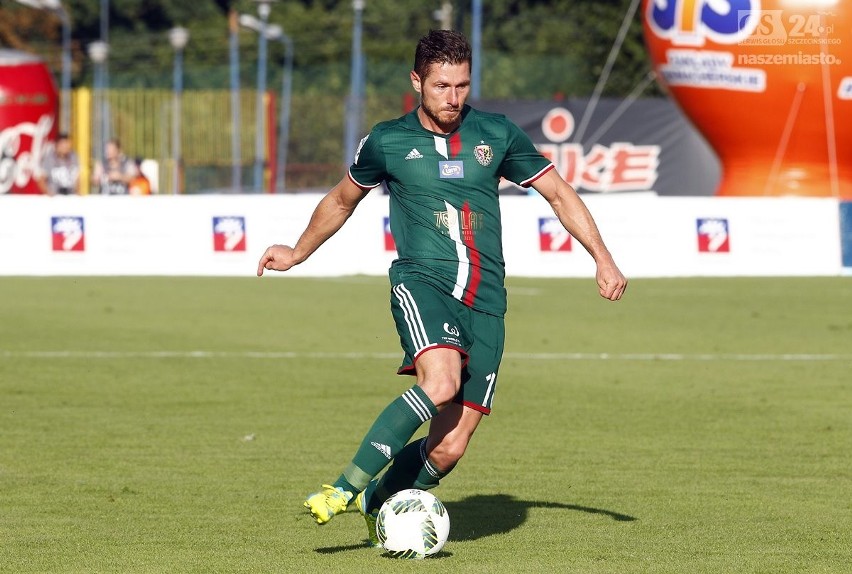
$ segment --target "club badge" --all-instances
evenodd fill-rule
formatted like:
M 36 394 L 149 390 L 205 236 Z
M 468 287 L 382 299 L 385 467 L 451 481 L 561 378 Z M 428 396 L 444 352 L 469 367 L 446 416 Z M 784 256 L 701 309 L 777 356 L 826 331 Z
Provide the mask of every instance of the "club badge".
M 493 151 L 490 145 L 483 144 L 479 145 L 474 148 L 474 155 L 478 163 L 484 167 L 487 167 L 492 161 L 494 156 Z

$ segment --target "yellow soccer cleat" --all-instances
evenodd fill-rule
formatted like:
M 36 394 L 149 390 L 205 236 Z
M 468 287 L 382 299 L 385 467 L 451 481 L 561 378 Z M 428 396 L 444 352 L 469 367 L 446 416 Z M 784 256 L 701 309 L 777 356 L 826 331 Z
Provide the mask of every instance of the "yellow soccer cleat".
M 303 505 L 309 509 L 310 513 L 316 520 L 318 524 L 324 524 L 328 522 L 336 515 L 346 511 L 348 504 L 352 497 L 351 493 L 347 492 L 340 488 L 329 485 L 322 485 L 322 490 L 308 496 Z
M 365 492 L 361 491 L 355 498 L 355 503 L 358 510 L 364 518 L 368 529 L 368 537 L 370 546 L 375 547 L 380 547 L 381 545 L 376 532 L 377 512 L 369 513 L 366 510 Z

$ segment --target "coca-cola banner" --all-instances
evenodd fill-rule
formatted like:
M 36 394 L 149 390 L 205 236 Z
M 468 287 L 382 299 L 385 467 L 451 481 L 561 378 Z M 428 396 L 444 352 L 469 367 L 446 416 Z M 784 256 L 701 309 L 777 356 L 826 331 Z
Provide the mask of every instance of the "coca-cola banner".
M 48 147 L 55 138 L 57 110 L 57 91 L 52 77 L 44 62 L 34 56 L 21 52 L 9 50 L 0 50 L 0 194 L 13 193 L 38 194 L 42 192 L 35 179 Z
M 583 117 L 590 102 L 586 98 L 561 101 L 481 101 L 474 104 L 478 109 L 505 114 L 522 128 L 531 138 L 539 150 L 552 160 L 561 175 L 579 191 L 589 193 L 640 192 L 652 191 L 667 196 L 698 196 L 713 195 L 721 177 L 718 159 L 712 150 L 671 101 L 664 98 L 646 98 L 629 102 L 619 99 L 600 99 L 587 117 Z M 503 193 L 525 192 L 504 182 Z

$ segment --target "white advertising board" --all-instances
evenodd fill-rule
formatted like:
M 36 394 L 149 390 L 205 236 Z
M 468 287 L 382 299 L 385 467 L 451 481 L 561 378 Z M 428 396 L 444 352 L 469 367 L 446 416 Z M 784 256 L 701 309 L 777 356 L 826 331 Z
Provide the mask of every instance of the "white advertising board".
M 264 248 L 271 243 L 295 243 L 321 196 L 312 194 L 286 195 L 224 195 L 125 197 L 85 196 L 7 196 L 0 198 L 0 275 L 161 275 L 252 276 Z M 746 198 L 658 197 L 652 193 L 598 196 L 583 195 L 617 261 L 628 277 L 824 275 L 842 274 L 838 201 L 827 199 L 797 198 Z M 547 203 L 538 196 L 508 196 L 501 198 L 505 254 L 508 276 L 591 277 L 594 273 L 594 263 L 579 243 L 562 231 Z M 366 197 L 346 225 L 305 263 L 288 273 L 301 276 L 384 275 L 395 256 L 385 228 L 389 198 L 375 192 Z

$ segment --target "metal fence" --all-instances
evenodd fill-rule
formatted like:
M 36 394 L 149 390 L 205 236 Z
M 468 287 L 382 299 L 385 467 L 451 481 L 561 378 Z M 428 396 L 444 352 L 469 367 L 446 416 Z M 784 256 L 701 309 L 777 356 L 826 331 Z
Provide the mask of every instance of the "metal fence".
M 230 90 L 187 90 L 182 94 L 180 140 L 181 160 L 179 189 L 175 189 L 171 173 L 174 168 L 172 140 L 174 95 L 171 90 L 154 88 L 107 89 L 102 100 L 109 136 L 120 140 L 126 156 L 156 161 L 159 171 L 153 186 L 161 193 L 249 192 L 258 191 L 252 178 L 252 169 L 257 157 L 257 91 L 248 89 L 239 90 L 239 110 L 234 115 Z M 264 167 L 263 190 L 283 189 L 289 191 L 324 188 L 334 184 L 345 173 L 344 140 L 345 97 L 333 94 L 301 93 L 293 95 L 290 102 L 290 124 L 283 142 L 280 131 L 281 94 L 269 89 L 263 101 L 262 163 Z M 72 95 L 72 136 L 79 156 L 91 160 L 83 168 L 83 181 L 87 181 L 92 165 L 101 153 L 96 148 L 98 115 L 92 89 L 79 87 Z M 411 97 L 403 94 L 387 95 L 373 94 L 366 97 L 364 105 L 364 129 L 377 121 L 400 115 Z M 276 181 L 279 146 L 287 144 L 284 182 Z M 237 133 L 239 152 L 235 156 L 232 136 Z M 234 187 L 234 170 L 238 170 L 240 186 Z

